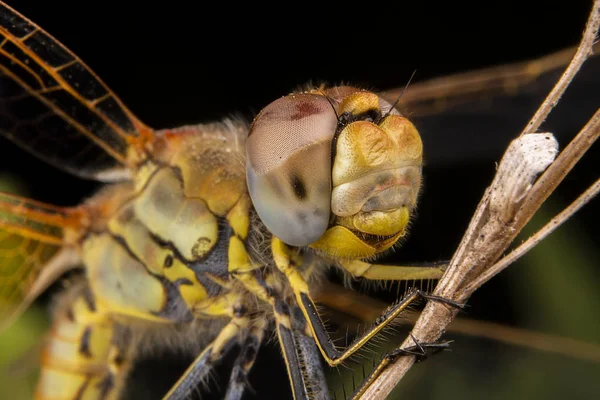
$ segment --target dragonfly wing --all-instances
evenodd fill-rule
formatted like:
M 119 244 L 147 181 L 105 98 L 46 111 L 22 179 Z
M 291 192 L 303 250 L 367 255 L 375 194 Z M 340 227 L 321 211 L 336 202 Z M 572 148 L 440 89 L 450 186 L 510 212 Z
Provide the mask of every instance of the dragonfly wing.
M 0 331 L 8 325 L 47 287 L 64 272 L 78 263 L 78 259 L 73 249 L 64 246 L 69 240 L 68 235 L 75 235 L 83 226 L 86 220 L 84 212 L 79 210 L 59 208 L 16 196 L 0 192 Z
M 112 181 L 127 178 L 127 167 L 131 162 L 132 150 L 141 149 L 145 140 L 152 136 L 152 130 L 139 121 L 123 104 L 119 98 L 74 54 L 42 29 L 5 4 L 0 4 L 0 133 L 46 162 L 81 177 L 105 181 Z
M 575 52 L 575 47 L 534 60 L 468 72 L 435 79 L 411 85 L 400 98 L 398 108 L 414 122 L 423 138 L 425 163 L 430 166 L 440 167 L 490 160 L 499 160 L 508 143 L 518 135 L 562 74 Z M 586 62 L 567 90 L 560 103 L 541 127 L 543 131 L 551 132 L 564 144 L 583 126 L 600 105 L 600 56 L 594 56 Z M 382 92 L 383 97 L 392 103 L 396 101 L 402 92 L 400 88 Z M 595 55 L 600 52 L 600 45 L 596 45 Z

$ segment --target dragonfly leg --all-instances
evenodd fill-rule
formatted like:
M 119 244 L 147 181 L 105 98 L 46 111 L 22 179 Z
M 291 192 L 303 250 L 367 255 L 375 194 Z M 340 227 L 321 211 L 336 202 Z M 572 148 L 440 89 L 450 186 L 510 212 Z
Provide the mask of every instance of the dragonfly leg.
M 240 400 L 247 388 L 253 391 L 248 380 L 248 374 L 253 366 L 265 333 L 266 325 L 266 320 L 253 321 L 253 325 L 249 328 L 248 332 L 241 345 L 241 351 L 233 367 L 225 399 L 226 400 Z
M 279 303 L 274 311 L 279 342 L 283 353 L 290 380 L 293 396 L 296 400 L 305 399 L 324 400 L 329 399 L 328 391 L 319 351 L 300 309 L 294 306 L 290 307 Z
M 370 386 L 373 382 L 382 372 L 386 368 L 391 364 L 399 357 L 408 355 L 417 357 L 417 362 L 424 360 L 428 355 L 427 350 L 438 352 L 443 350 L 449 348 L 451 341 L 446 341 L 431 343 L 422 343 L 417 341 L 411 334 L 412 338 L 416 345 L 405 348 L 398 348 L 389 352 L 384 354 L 380 362 L 354 392 L 350 398 L 351 399 L 359 399 Z
M 400 356 L 409 355 L 416 356 L 418 362 L 423 361 L 428 355 L 427 350 L 431 350 L 436 353 L 445 349 L 449 348 L 451 341 L 446 341 L 430 343 L 425 343 L 419 342 L 410 332 L 410 335 L 415 345 L 410 347 L 404 348 L 398 348 L 384 355 L 384 357 L 394 360 Z
M 439 279 L 444 272 L 447 262 L 436 263 L 425 266 L 409 266 L 393 265 L 373 264 L 358 260 L 342 260 L 340 265 L 354 276 L 374 280 L 401 281 L 408 280 L 418 280 Z
M 249 325 L 250 321 L 246 316 L 232 318 L 228 324 L 221 330 L 217 336 L 200 354 L 171 389 L 163 398 L 163 400 L 179 400 L 186 399 L 205 379 L 218 361 L 224 357 L 239 341 L 240 336 L 246 331 Z
M 279 282 L 274 278 L 276 274 L 269 274 L 251 263 L 244 246 L 235 236 L 230 239 L 230 252 L 229 273 L 237 280 L 243 284 L 245 288 L 272 307 L 276 323 L 276 329 L 286 365 L 294 399 L 300 399 L 309 398 L 317 400 L 323 400 L 328 398 L 328 390 L 317 347 L 314 339 L 302 312 L 297 306 L 287 304 L 282 297 L 277 287 Z
M 448 303 L 449 305 L 462 308 L 462 305 L 448 300 L 433 296 L 419 290 L 412 290 L 401 300 L 387 309 L 383 313 L 368 330 L 353 341 L 347 348 L 342 351 L 337 348 L 329 335 L 313 301 L 309 293 L 308 285 L 297 268 L 301 262 L 289 247 L 275 237 L 272 242 L 272 250 L 277 267 L 286 275 L 296 297 L 298 304 L 302 311 L 315 338 L 320 351 L 330 366 L 335 366 L 339 365 L 361 348 L 399 315 L 411 304 L 415 301 L 422 298 Z
M 71 400 L 76 398 L 97 399 L 115 399 L 119 397 L 129 368 L 129 355 L 130 347 L 122 335 L 115 335 L 116 326 L 108 313 L 97 305 L 88 289 L 79 287 L 69 301 L 64 301 L 55 316 L 49 338 L 43 350 L 41 374 L 36 390 L 36 399 L 66 399 Z
M 238 272 L 235 276 L 247 289 L 272 306 L 276 323 L 276 328 L 280 345 L 283 353 L 294 399 L 303 399 L 308 398 L 316 400 L 323 400 L 328 399 L 328 391 L 323 369 L 320 362 L 319 353 L 315 341 L 301 310 L 297 307 L 286 304 L 267 282 L 258 270 Z

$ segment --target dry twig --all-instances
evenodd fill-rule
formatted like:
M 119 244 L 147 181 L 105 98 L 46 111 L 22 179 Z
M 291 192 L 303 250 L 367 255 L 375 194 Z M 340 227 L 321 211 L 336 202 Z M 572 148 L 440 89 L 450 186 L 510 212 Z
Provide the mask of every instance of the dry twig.
M 477 288 L 516 259 L 519 252 L 495 264 L 502 254 L 529 220 L 591 145 L 600 133 L 600 112 L 596 113 L 576 137 L 533 185 L 531 180 L 549 164 L 537 164 L 536 169 L 527 171 L 528 166 L 520 165 L 526 178 L 518 177 L 511 182 L 510 176 L 503 178 L 499 175 L 506 175 L 507 163 L 518 161 L 513 153 L 524 143 L 519 141 L 533 135 L 540 138 L 540 134 L 533 134 L 550 113 L 585 60 L 590 55 L 600 22 L 600 0 L 595 0 L 581 43 L 573 59 L 565 72 L 522 133 L 520 138 L 514 141 L 505 154 L 492 184 L 486 191 L 457 250 L 454 255 L 446 272 L 437 285 L 434 295 L 464 303 Z M 413 337 L 420 342 L 428 343 L 437 341 L 457 314 L 457 310 L 443 303 L 430 301 L 415 324 L 411 335 L 403 343 L 402 348 L 414 346 Z M 372 382 L 360 399 L 385 399 L 415 362 L 415 356 L 403 356 L 383 370 Z M 560 224 L 598 192 L 598 181 L 580 199 L 557 217 Z M 556 218 L 519 251 L 525 250 L 555 228 Z M 536 140 L 534 152 L 518 155 L 526 158 L 541 150 L 547 152 L 552 150 Z

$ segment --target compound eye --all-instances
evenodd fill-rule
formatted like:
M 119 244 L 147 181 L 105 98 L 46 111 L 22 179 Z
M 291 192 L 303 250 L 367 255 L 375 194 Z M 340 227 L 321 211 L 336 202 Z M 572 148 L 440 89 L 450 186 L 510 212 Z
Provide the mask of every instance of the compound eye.
M 246 145 L 246 169 L 249 192 L 256 210 L 262 221 L 270 232 L 287 244 L 295 246 L 306 246 L 320 238 L 328 227 L 331 204 L 331 144 L 337 125 L 337 117 L 329 101 L 323 96 L 315 94 L 294 94 L 276 100 L 263 109 L 252 124 Z

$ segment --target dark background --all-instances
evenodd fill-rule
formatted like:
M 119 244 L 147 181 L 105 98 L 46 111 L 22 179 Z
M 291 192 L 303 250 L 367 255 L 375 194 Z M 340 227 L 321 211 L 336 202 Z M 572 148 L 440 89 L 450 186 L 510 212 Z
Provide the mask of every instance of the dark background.
M 517 2 L 415 2 L 344 4 L 328 9 L 324 4 L 278 3 L 267 6 L 254 4 L 172 2 L 124 2 L 8 1 L 12 5 L 78 54 L 121 98 L 140 119 L 156 129 L 215 120 L 235 114 L 250 118 L 269 102 L 310 81 L 335 83 L 348 82 L 380 90 L 404 85 L 416 69 L 415 82 L 457 72 L 535 58 L 576 44 L 581 36 L 591 1 L 571 1 L 555 6 L 543 1 Z M 529 93 L 531 97 L 463 106 L 442 119 L 415 120 L 426 145 L 425 184 L 410 238 L 388 261 L 407 263 L 450 259 L 507 143 L 516 136 L 541 98 L 532 95 L 550 90 L 542 85 Z M 600 337 L 597 309 L 600 305 L 597 237 L 598 207 L 597 200 L 555 234 L 551 245 L 537 249 L 529 259 L 514 266 L 488 284 L 471 299 L 467 316 L 598 342 Z M 408 378 L 404 396 L 431 398 L 461 396 L 471 398 L 535 397 L 562 398 L 569 394 L 582 399 L 600 394 L 598 364 L 533 352 L 488 341 L 454 336 L 453 352 L 430 359 Z M 79 180 L 36 161 L 6 140 L 0 140 L 0 177 L 12 182 L 33 198 L 60 205 L 75 205 L 96 188 L 96 183 Z M 546 129 L 559 128 L 564 137 L 571 137 L 600 104 L 600 62 L 585 70 L 578 88 L 567 95 Z M 270 344 L 250 377 L 260 398 L 284 398 L 287 379 L 276 346 Z M 543 210 L 546 220 L 566 205 L 598 177 L 598 149 L 588 155 Z M 183 367 L 168 357 L 150 362 L 137 375 L 142 383 L 138 392 L 158 397 L 163 384 L 149 373 L 153 370 L 168 383 Z M 211 393 L 216 399 L 224 394 L 214 386 Z M 395 296 L 379 293 L 388 300 Z

